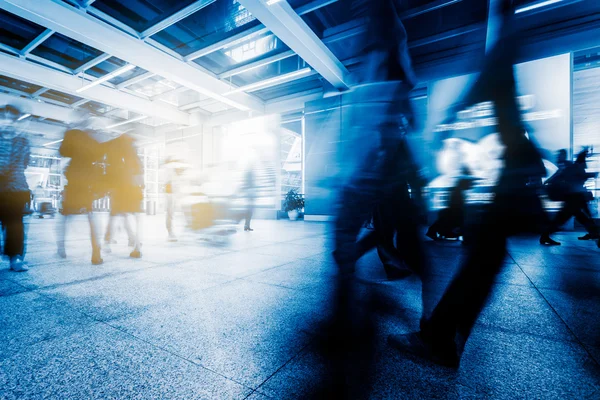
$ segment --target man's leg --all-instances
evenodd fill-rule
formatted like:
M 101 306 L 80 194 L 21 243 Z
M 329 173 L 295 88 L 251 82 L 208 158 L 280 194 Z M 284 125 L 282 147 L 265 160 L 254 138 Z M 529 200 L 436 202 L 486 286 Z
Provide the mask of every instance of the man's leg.
M 491 291 L 495 276 L 499 273 L 506 253 L 506 231 L 503 218 L 496 212 L 490 211 L 481 229 L 476 236 L 467 259 L 455 276 L 429 318 L 425 317 L 428 310 L 426 285 L 429 279 L 426 272 L 423 279 L 424 288 L 423 293 L 424 317 L 421 321 L 421 330 L 418 334 L 394 335 L 389 338 L 390 344 L 395 347 L 430 358 L 441 364 L 457 368 L 460 358 L 460 347 L 456 341 L 456 335 L 460 334 L 465 342 L 475 322 Z
M 103 263 L 103 259 L 101 257 L 101 250 L 100 241 L 98 238 L 98 233 L 96 225 L 96 222 L 94 218 L 93 212 L 88 212 L 87 215 L 90 228 L 90 232 L 92 248 L 92 257 L 91 261 L 93 265 L 98 265 Z
M 254 230 L 250 227 L 251 221 L 253 214 L 253 201 L 252 199 L 248 199 L 249 204 L 245 214 L 245 219 L 244 230 L 247 231 L 251 231 Z
M 374 202 L 376 197 L 374 184 L 366 179 L 362 179 L 348 186 L 342 191 L 341 198 L 335 224 L 335 247 L 334 256 L 338 264 L 343 270 L 352 271 L 356 262 L 359 257 L 359 252 L 356 245 L 356 241 L 359 233 L 374 206 Z
M 62 258 L 66 258 L 66 251 L 65 247 L 66 233 L 67 219 L 68 221 L 69 217 L 63 210 L 63 215 L 60 216 L 58 221 L 56 230 L 57 240 L 57 254 Z
M 356 252 L 358 260 L 368 252 L 376 247 L 379 239 L 377 234 L 374 230 L 370 230 L 356 242 L 356 247 L 357 251 Z
M 135 213 L 134 215 L 136 228 L 134 236 L 134 250 L 130 253 L 130 257 L 135 258 L 141 258 L 141 247 L 143 227 L 142 225 L 143 221 L 143 217 L 142 213 Z M 128 215 L 125 215 L 126 221 L 128 221 Z M 129 226 L 128 231 L 131 229 Z
M 136 237 L 136 232 L 132 226 L 130 219 L 130 214 L 126 213 L 122 215 L 123 221 L 125 229 L 127 234 L 128 240 L 128 246 L 131 247 L 135 247 L 137 238 Z
M 594 223 L 593 219 L 588 216 L 582 209 L 583 208 L 579 208 L 575 210 L 574 215 L 575 219 L 582 225 L 583 225 L 588 233 L 592 239 L 597 238 L 599 234 L 599 230 L 598 226 Z
M 2 206 L 5 210 L 5 214 L 2 223 L 4 230 L 4 254 L 10 258 L 11 269 L 20 272 L 29 269 L 23 262 L 25 250 L 25 238 L 23 218 L 23 212 L 25 206 L 29 200 L 29 192 L 16 192 L 14 193 L 6 193 L 3 197 L 5 201 Z
M 112 210 L 108 218 L 108 222 L 104 238 L 105 245 L 107 245 L 107 249 L 110 249 L 109 245 L 112 244 L 116 244 L 115 233 L 115 232 L 117 228 L 117 220 L 118 216 L 112 213 Z
M 177 238 L 174 232 L 174 223 L 175 203 L 175 199 L 174 194 L 168 193 L 166 196 L 166 226 L 168 234 L 168 241 L 176 241 Z
M 558 212 L 552 221 L 545 211 L 543 213 L 545 220 L 545 225 L 540 238 L 540 244 L 560 245 L 560 243 L 551 239 L 549 235 L 559 230 L 574 214 L 574 205 L 571 199 L 567 199 L 563 204 L 562 208 Z
M 400 279 L 404 278 L 413 272 L 406 267 L 403 261 L 404 254 L 399 250 L 403 244 L 405 226 L 399 222 L 399 213 L 404 212 L 399 198 L 394 197 L 387 199 L 377 207 L 374 213 L 374 227 L 379 239 L 377 245 L 378 256 L 383 264 L 388 279 Z M 398 245 L 394 245 L 394 237 L 397 231 L 398 236 L 397 241 Z

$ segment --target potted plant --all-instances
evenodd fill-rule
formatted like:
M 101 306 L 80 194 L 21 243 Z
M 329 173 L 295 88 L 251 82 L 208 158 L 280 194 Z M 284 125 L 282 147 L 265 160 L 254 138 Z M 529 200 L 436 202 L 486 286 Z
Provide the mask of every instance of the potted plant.
M 288 216 L 290 220 L 294 221 L 298 219 L 299 211 L 304 208 L 304 199 L 300 193 L 299 195 L 295 189 L 291 189 L 286 195 L 283 203 L 283 207 L 284 211 L 288 213 Z

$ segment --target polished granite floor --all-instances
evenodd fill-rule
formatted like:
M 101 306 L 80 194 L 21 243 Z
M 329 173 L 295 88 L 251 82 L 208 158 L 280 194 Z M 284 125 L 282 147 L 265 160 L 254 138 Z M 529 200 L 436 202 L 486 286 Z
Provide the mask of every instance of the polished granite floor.
M 92 266 L 84 216 L 73 221 L 67 243 L 68 260 L 60 259 L 55 252 L 55 220 L 30 220 L 28 224 L 28 273 L 11 273 L 5 261 L 0 266 L 0 399 L 42 399 L 134 398 L 145 399 L 267 399 L 307 398 L 324 374 L 326 364 L 314 341 L 331 308 L 331 288 L 336 269 L 330 256 L 331 225 L 324 223 L 280 221 L 255 221 L 253 233 L 237 232 L 226 246 L 201 242 L 195 234 L 182 234 L 178 243 L 167 243 L 161 216 L 145 219 L 143 259 L 130 259 L 123 231 L 102 266 Z M 534 238 L 511 239 L 506 265 L 496 282 L 493 295 L 482 314 L 465 349 L 460 369 L 455 372 L 399 353 L 386 344 L 387 335 L 416 330 L 420 311 L 420 283 L 414 278 L 388 283 L 374 253 L 361 260 L 358 274 L 364 279 L 366 290 L 377 293 L 391 304 L 376 316 L 378 327 L 372 398 L 414 399 L 437 398 L 471 398 L 600 399 L 600 250 L 591 242 L 577 241 L 577 233 L 569 232 L 555 236 L 564 243 L 559 247 L 541 247 Z M 464 250 L 459 243 L 426 242 L 441 292 L 458 264 Z

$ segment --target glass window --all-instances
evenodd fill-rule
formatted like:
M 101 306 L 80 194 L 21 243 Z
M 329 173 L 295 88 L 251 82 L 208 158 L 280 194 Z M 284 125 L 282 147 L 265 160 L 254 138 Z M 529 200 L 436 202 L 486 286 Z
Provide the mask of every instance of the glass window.
M 103 76 L 116 70 L 126 65 L 126 62 L 116 57 L 112 57 L 94 66 L 86 71 L 86 73 L 97 78 Z
M 59 64 L 71 69 L 75 69 L 81 66 L 104 53 L 96 49 L 69 38 L 58 33 L 55 33 L 32 51 L 32 54 L 39 56 L 48 60 Z
M 29 43 L 46 29 L 34 23 L 4 11 L 5 10 L 0 10 L 0 42 L 16 49 L 21 50 Z
M 186 56 L 196 51 L 226 39 L 251 28 L 260 25 L 259 21 L 255 18 L 236 0 L 217 0 L 217 1 L 191 15 L 179 22 L 152 36 L 152 38 L 182 55 Z M 288 3 L 295 9 L 308 3 L 312 0 L 289 0 Z
M 290 48 L 270 32 L 257 35 L 250 35 L 245 38 L 243 42 L 237 42 L 224 49 L 214 52 L 208 55 L 195 60 L 195 62 L 204 67 L 217 74 L 223 73 L 228 70 L 251 62 L 287 51 Z
M 301 17 L 317 36 L 322 38 L 326 29 L 341 25 L 353 19 L 352 8 L 344 1 L 337 1 L 310 13 L 306 14 Z
M 248 71 L 228 78 L 232 83 L 238 86 L 243 86 L 258 82 L 285 74 L 291 73 L 307 67 L 308 65 L 298 56 L 296 55 L 291 57 L 257 68 Z
M 139 32 L 141 32 L 151 27 L 191 4 L 196 0 L 129 0 L 125 1 L 121 0 L 97 0 L 91 5 L 95 8 L 124 23 Z
M 233 35 L 255 26 L 259 25 L 259 21 L 254 18 L 248 11 L 235 0 L 218 0 L 175 24 L 152 36 L 152 38 L 182 55 L 186 56 L 195 51 L 213 44 Z
M 124 73 L 108 81 L 111 83 L 117 85 L 126 81 L 134 78 L 144 74 L 149 71 L 139 67 L 135 67 L 135 68 Z

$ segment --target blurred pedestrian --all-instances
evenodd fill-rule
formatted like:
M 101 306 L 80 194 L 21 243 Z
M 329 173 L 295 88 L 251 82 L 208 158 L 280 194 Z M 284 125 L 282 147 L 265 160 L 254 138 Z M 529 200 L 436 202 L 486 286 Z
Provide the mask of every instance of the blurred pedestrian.
M 133 242 L 133 249 L 129 257 L 136 258 L 141 258 L 141 217 L 143 194 L 143 168 L 135 147 L 133 137 L 125 134 L 104 144 L 106 155 L 106 178 L 111 194 L 111 219 L 121 215 L 125 218 L 126 228 Z M 131 214 L 135 216 L 135 231 L 128 226 L 128 218 Z M 111 232 L 107 232 L 108 236 L 112 237 Z M 109 224 L 108 230 L 114 225 Z
M 506 242 L 508 237 L 517 233 L 543 231 L 548 221 L 540 199 L 541 179 L 546 173 L 539 151 L 526 136 L 516 96 L 516 85 L 513 68 L 519 49 L 516 32 L 512 31 L 513 6 L 510 0 L 501 2 L 501 27 L 500 38 L 487 55 L 481 72 L 473 87 L 469 89 L 458 109 L 463 109 L 474 104 L 489 101 L 493 102 L 501 140 L 505 147 L 504 159 L 505 164 L 498 183 L 494 190 L 494 201 L 484 215 L 482 223 L 475 235 L 467 257 L 430 316 L 424 311 L 419 332 L 389 336 L 389 344 L 401 350 L 430 359 L 440 364 L 456 368 L 459 364 L 463 348 L 480 313 L 491 293 L 496 276 L 500 273 L 506 253 Z
M 255 176 L 254 165 L 250 165 L 245 172 L 242 187 L 242 191 L 246 200 L 246 209 L 245 216 L 244 231 L 248 232 L 253 230 L 250 225 L 253 214 L 255 204 L 256 192 L 256 180 Z
M 328 346 L 333 375 L 324 392 L 314 396 L 368 398 L 368 393 L 359 392 L 368 388 L 375 354 L 376 324 L 374 318 L 375 310 L 365 309 L 359 299 L 362 291 L 360 280 L 354 277 L 354 269 L 363 249 L 357 245 L 358 235 L 366 220 L 379 205 L 389 206 L 394 218 L 390 226 L 403 236 L 398 240 L 407 250 L 402 256 L 410 267 L 419 272 L 424 269 L 425 259 L 419 236 L 414 209 L 411 205 L 406 180 L 410 167 L 403 151 L 405 137 L 410 131 L 415 119 L 408 94 L 417 83 L 408 50 L 407 34 L 400 19 L 399 7 L 396 0 L 357 0 L 352 3 L 355 17 L 366 21 L 364 35 L 359 41 L 363 64 L 356 76 L 358 83 L 351 92 L 342 95 L 349 119 L 345 124 L 348 128 L 341 143 L 339 164 L 340 172 L 338 179 L 341 184 L 335 226 L 335 249 L 333 254 L 339 268 L 332 305 L 333 309 Z M 389 246 L 389 230 L 386 226 L 385 239 Z
M 175 242 L 178 240 L 175 231 L 174 222 L 175 212 L 181 188 L 181 182 L 185 169 L 185 164 L 175 157 L 170 156 L 166 159 L 164 164 L 165 170 L 165 185 L 166 215 L 166 226 L 168 234 L 168 242 Z
M 448 207 L 439 211 L 437 220 L 429 227 L 426 235 L 433 240 L 450 239 L 457 239 L 464 235 L 465 213 L 466 200 L 465 197 L 465 191 L 469 190 L 472 186 L 472 179 L 466 176 L 459 178 L 456 185 L 451 191 Z
M 572 217 L 583 226 L 587 232 L 585 235 L 578 238 L 580 240 L 597 240 L 600 238 L 598 226 L 594 223 L 587 203 L 593 199 L 593 195 L 584 187 L 586 180 L 597 175 L 595 174 L 586 172 L 586 159 L 588 151 L 584 150 L 579 154 L 575 162 L 567 161 L 567 153 L 565 149 L 558 151 L 557 160 L 557 164 L 558 168 L 557 172 L 546 181 L 545 184 L 550 199 L 554 201 L 561 201 L 563 204 L 552 222 L 552 231 L 556 231 Z
M 95 119 L 81 115 L 81 120 L 76 123 L 76 128 L 68 130 L 65 134 L 59 150 L 60 156 L 71 158 L 64 172 L 67 183 L 64 188 L 62 205 L 63 211 L 63 217 L 58 225 L 58 253 L 61 258 L 66 258 L 65 241 L 68 221 L 74 215 L 83 213 L 87 215 L 89 225 L 92 248 L 92 257 L 91 261 L 94 266 L 104 263 L 101 257 L 101 248 L 95 220 L 93 213 L 93 201 L 104 196 L 103 179 L 103 170 L 100 164 L 103 158 L 103 149 L 100 143 L 92 136 Z
M 4 241 L 3 246 L 3 254 L 9 258 L 11 270 L 18 272 L 28 271 L 28 267 L 23 261 L 25 254 L 25 230 L 23 219 L 25 209 L 30 201 L 31 193 L 24 172 L 28 165 L 30 156 L 30 148 L 29 141 L 22 135 L 17 126 L 17 122 L 22 113 L 12 105 L 7 105 L 0 109 L 0 221 Z

